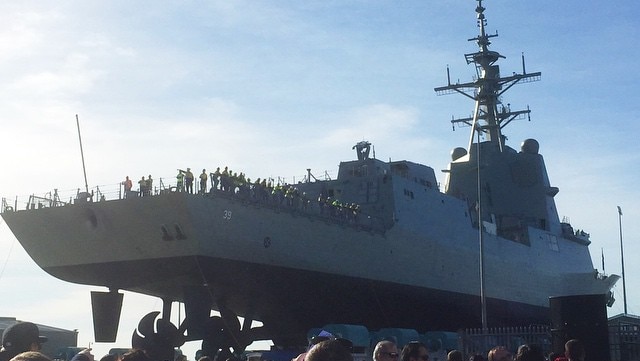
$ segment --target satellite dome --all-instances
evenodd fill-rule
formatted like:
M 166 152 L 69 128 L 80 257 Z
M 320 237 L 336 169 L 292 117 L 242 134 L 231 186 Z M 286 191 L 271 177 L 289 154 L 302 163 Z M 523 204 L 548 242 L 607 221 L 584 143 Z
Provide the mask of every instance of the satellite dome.
M 539 144 L 537 140 L 533 139 L 527 139 L 522 142 L 521 147 L 521 152 L 531 154 L 538 154 L 539 148 Z
M 467 155 L 467 153 L 466 149 L 461 147 L 456 147 L 458 148 L 454 148 L 451 152 L 451 157 L 452 161 L 454 161 L 466 155 Z

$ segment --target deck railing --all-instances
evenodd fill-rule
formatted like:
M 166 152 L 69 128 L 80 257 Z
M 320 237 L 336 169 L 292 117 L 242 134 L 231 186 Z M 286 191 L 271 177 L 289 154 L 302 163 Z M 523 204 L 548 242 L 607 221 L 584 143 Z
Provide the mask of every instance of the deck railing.
M 300 196 L 287 198 L 282 190 L 275 194 L 269 189 L 251 184 L 235 185 L 229 190 L 215 189 L 201 190 L 198 182 L 194 182 L 194 193 L 215 197 L 223 197 L 236 200 L 245 203 L 271 208 L 277 211 L 289 212 L 295 215 L 303 215 L 368 231 L 379 233 L 384 233 L 391 225 L 378 217 L 346 206 L 335 206 L 331 204 L 324 204 L 320 205 L 316 197 L 307 198 Z M 184 192 L 183 186 L 179 189 L 175 183 L 168 182 L 162 178 L 154 180 L 152 190 L 147 194 L 142 194 L 138 191 L 125 192 L 124 185 L 120 183 L 93 187 L 87 191 L 79 189 L 61 192 L 56 189 L 41 196 L 33 194 L 28 197 L 28 201 L 22 205 L 17 198 L 12 206 L 7 199 L 3 198 L 0 213 L 22 210 L 34 210 L 46 208 L 67 206 L 73 204 L 91 202 L 100 202 L 110 200 L 120 200 L 128 197 L 153 196 L 169 192 Z
M 18 210 L 35 209 L 62 206 L 79 202 L 88 201 L 95 202 L 108 200 L 123 199 L 126 197 L 124 186 L 124 182 L 95 186 L 88 189 L 88 192 L 81 188 L 70 189 L 66 190 L 55 189 L 44 194 L 32 194 L 24 196 L 17 196 L 12 199 L 3 197 L 0 206 L 0 213 L 17 211 Z M 155 195 L 166 192 L 173 191 L 179 191 L 177 184 L 177 180 L 175 176 L 172 177 L 161 177 L 154 180 L 150 195 Z M 313 176 L 313 180 L 306 178 L 309 174 L 301 176 L 285 177 L 281 176 L 264 178 L 269 180 L 274 184 L 296 184 L 301 178 L 305 182 L 312 181 L 331 180 L 330 172 L 324 170 L 322 179 L 317 179 Z M 200 193 L 199 180 L 196 173 L 193 186 L 196 193 Z M 138 185 L 138 181 L 132 178 L 133 186 L 132 194 L 139 194 Z M 209 179 L 207 187 L 211 185 L 211 179 Z

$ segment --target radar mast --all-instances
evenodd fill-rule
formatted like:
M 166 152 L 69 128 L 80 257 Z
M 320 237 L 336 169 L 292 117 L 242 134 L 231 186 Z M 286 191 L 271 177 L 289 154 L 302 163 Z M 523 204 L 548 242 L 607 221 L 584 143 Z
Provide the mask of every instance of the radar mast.
M 478 26 L 480 30 L 479 35 L 467 41 L 475 41 L 479 49 L 476 53 L 465 54 L 466 64 L 475 64 L 477 76 L 473 82 L 451 84 L 449 70 L 447 66 L 448 85 L 434 89 L 438 95 L 459 93 L 475 101 L 474 111 L 472 117 L 452 119 L 452 125 L 463 123 L 472 127 L 468 150 L 470 152 L 476 130 L 489 142 L 497 144 L 501 152 L 504 150 L 504 137 L 501 130 L 513 120 L 529 117 L 530 111 L 528 107 L 524 110 L 512 111 L 509 105 L 504 106 L 499 98 L 516 83 L 532 82 L 540 80 L 541 72 L 526 73 L 524 55 L 522 57 L 522 74 L 513 73 L 513 75 L 501 78 L 499 66 L 495 63 L 501 58 L 506 58 L 495 51 L 489 50 L 490 39 L 498 36 L 497 32 L 490 35 L 485 32 L 487 23 L 484 13 L 485 9 L 482 5 L 482 0 L 477 0 L 478 4 L 476 8 Z

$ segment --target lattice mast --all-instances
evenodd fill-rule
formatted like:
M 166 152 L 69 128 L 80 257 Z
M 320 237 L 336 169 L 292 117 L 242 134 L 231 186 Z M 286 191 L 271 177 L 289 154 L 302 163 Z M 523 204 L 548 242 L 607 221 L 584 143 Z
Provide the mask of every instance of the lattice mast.
M 526 73 L 524 55 L 522 57 L 522 74 L 513 73 L 513 75 L 501 78 L 499 66 L 495 63 L 501 58 L 506 58 L 495 51 L 489 50 L 490 39 L 498 36 L 497 32 L 491 35 L 486 34 L 487 23 L 484 13 L 485 9 L 482 5 L 482 0 L 478 0 L 478 5 L 476 9 L 478 26 L 480 30 L 479 35 L 467 40 L 476 42 L 479 48 L 478 52 L 465 54 L 466 64 L 475 64 L 476 70 L 476 78 L 473 82 L 451 84 L 449 68 L 447 66 L 447 73 L 448 85 L 434 89 L 438 95 L 459 93 L 475 101 L 474 111 L 472 117 L 452 119 L 452 124 L 455 130 L 455 124 L 463 123 L 472 127 L 468 149 L 470 153 L 475 131 L 479 132 L 487 141 L 497 143 L 501 152 L 504 150 L 504 137 L 501 130 L 513 120 L 518 119 L 529 118 L 530 111 L 528 107 L 524 110 L 512 111 L 509 105 L 504 106 L 499 98 L 516 83 L 521 83 L 537 81 L 541 78 L 541 72 Z

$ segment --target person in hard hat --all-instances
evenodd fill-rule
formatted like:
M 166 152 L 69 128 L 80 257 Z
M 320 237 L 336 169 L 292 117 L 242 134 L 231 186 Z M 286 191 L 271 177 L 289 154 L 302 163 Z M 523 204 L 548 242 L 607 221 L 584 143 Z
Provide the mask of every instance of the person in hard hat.
M 212 175 L 211 176 L 212 186 L 215 191 L 216 189 L 217 191 L 220 180 L 221 173 L 220 168 L 221 167 L 217 167 L 215 172 L 210 174 Z
M 176 177 L 177 182 L 176 186 L 176 190 L 179 192 L 185 191 L 184 190 L 184 183 L 185 173 L 183 170 L 179 169 L 178 168 L 178 173 Z
M 152 194 L 153 188 L 153 180 L 151 175 L 149 175 L 146 181 L 145 190 L 145 196 L 148 196 Z
M 124 187 L 124 197 L 126 198 L 128 195 L 130 191 L 131 193 L 132 187 L 133 185 L 131 180 L 128 175 L 125 179 L 122 183 L 122 184 Z
M 206 169 L 203 169 L 202 172 L 199 177 L 200 179 L 200 192 L 205 195 L 206 191 L 208 177 L 206 171 Z
M 186 192 L 193 194 L 193 186 L 194 176 L 192 172 L 191 173 L 190 168 L 187 168 L 187 170 L 185 173 Z
M 142 175 L 141 180 L 138 181 L 139 187 L 139 196 L 141 197 L 145 196 L 147 183 L 144 176 L 143 177 Z

